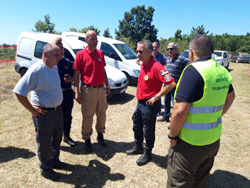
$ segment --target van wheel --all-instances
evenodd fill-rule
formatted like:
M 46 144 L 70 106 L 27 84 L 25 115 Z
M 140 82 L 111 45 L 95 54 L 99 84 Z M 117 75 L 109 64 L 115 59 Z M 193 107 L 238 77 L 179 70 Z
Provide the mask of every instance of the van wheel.
M 20 72 L 20 76 L 23 77 L 24 73 L 25 74 L 27 70 L 27 68 L 22 68 Z
M 126 73 L 125 73 L 127 80 L 127 84 L 130 85 L 130 76 Z

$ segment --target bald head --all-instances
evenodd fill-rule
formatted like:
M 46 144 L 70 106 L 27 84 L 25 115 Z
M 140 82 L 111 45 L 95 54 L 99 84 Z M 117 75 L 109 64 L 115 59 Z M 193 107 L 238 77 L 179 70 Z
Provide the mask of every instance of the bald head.
M 208 36 L 204 35 L 199 35 L 196 37 L 190 42 L 189 47 L 190 48 L 193 50 L 195 55 L 200 58 L 202 57 L 211 55 L 214 51 L 213 43 L 212 39 Z
M 91 30 L 89 30 L 86 34 L 85 42 L 89 45 L 88 46 L 87 48 L 91 51 L 94 52 L 97 45 L 97 36 L 95 31 Z

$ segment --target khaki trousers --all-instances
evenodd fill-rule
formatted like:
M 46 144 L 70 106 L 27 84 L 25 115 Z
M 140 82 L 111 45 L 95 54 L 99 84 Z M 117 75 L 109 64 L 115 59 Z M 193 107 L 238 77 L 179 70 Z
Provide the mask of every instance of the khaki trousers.
M 96 125 L 95 128 L 98 133 L 104 133 L 105 131 L 106 115 L 106 111 L 108 107 L 106 96 L 106 89 L 103 87 L 97 88 L 89 87 L 82 85 L 81 86 L 82 105 L 81 107 L 83 120 L 82 121 L 82 137 L 84 140 L 89 139 L 92 134 L 93 130 L 92 129 L 93 117 L 95 113 L 97 117 Z
M 214 162 L 214 158 L 217 154 L 218 150 L 219 150 L 220 140 L 217 141 L 209 145 L 201 146 L 197 146 L 191 145 L 184 141 L 179 138 L 176 147 L 173 147 L 170 143 L 170 147 L 168 153 L 168 159 L 167 174 L 168 172 L 167 188 L 172 188 L 176 187 L 181 188 L 206 188 L 209 175 L 209 173 L 212 167 Z

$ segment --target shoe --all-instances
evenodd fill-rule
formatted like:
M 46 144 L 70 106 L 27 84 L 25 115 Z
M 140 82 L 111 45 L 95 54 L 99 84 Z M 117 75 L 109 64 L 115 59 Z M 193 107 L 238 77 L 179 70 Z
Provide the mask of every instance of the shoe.
M 138 166 L 141 166 L 146 164 L 152 160 L 151 150 L 152 152 L 152 150 L 148 148 L 145 148 L 142 156 L 138 159 L 137 160 L 136 162 Z
M 170 126 L 168 126 L 167 129 L 170 130 Z
M 69 137 L 65 137 L 64 140 L 65 144 L 66 143 L 71 147 L 76 147 L 77 145 L 74 140 L 73 140 Z
M 159 111 L 157 114 L 157 116 L 158 118 L 161 114 Z
M 126 151 L 126 154 L 131 155 L 135 155 L 144 153 L 143 152 L 143 148 L 142 144 L 136 144 L 134 147 L 129 150 Z
M 60 177 L 60 175 L 54 171 L 52 170 L 50 171 L 41 172 L 41 175 L 47 179 L 49 179 L 53 181 L 55 181 L 59 179 Z
M 170 122 L 169 118 L 163 118 L 165 117 L 162 118 L 157 120 L 157 122 Z
M 53 169 L 66 169 L 68 165 L 65 163 L 60 161 L 56 163 L 53 163 L 52 165 Z
M 98 135 L 97 140 L 99 144 L 103 147 L 106 147 L 107 145 L 105 141 L 104 142 L 103 134 L 102 133 L 98 133 Z
M 86 150 L 87 152 L 91 152 L 92 151 L 92 147 L 90 138 L 86 140 L 85 139 L 85 143 L 84 150 Z

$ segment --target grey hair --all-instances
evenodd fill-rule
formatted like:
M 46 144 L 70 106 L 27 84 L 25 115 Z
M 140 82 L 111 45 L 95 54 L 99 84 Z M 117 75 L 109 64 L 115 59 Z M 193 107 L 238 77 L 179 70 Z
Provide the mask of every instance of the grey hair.
M 199 35 L 197 36 L 193 39 L 192 40 L 189 45 L 189 48 L 192 48 L 195 54 L 199 57 L 207 56 L 212 54 L 214 51 L 213 42 L 211 38 L 209 36 L 205 35 Z
M 43 52 L 46 52 L 51 53 L 52 51 L 52 44 L 47 43 L 49 44 L 44 45 L 43 50 Z
M 178 45 L 176 43 L 172 42 L 171 41 L 168 45 L 168 46 L 172 46 L 177 49 L 178 47 Z
M 145 40 L 138 42 L 137 45 L 145 45 L 145 49 L 148 51 L 151 50 L 153 50 L 152 42 L 148 40 Z

